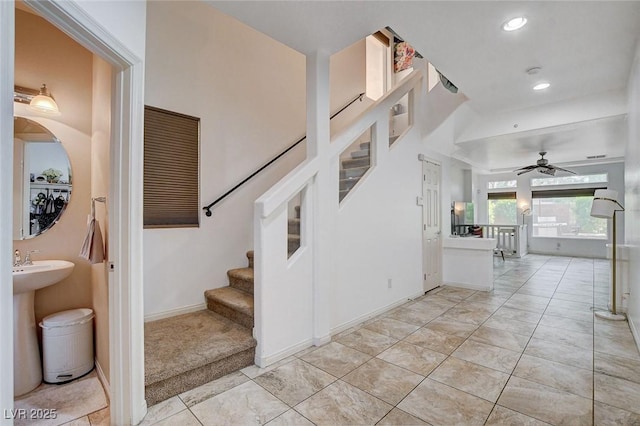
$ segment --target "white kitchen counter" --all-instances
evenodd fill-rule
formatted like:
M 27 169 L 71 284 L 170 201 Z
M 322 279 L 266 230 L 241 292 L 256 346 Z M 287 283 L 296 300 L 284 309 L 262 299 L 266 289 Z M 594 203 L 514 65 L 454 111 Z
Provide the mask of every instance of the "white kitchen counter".
M 458 237 L 459 238 L 445 237 L 443 240 L 443 282 L 450 285 L 477 290 L 490 291 L 493 289 L 493 251 L 497 244 L 496 239 L 490 238 Z

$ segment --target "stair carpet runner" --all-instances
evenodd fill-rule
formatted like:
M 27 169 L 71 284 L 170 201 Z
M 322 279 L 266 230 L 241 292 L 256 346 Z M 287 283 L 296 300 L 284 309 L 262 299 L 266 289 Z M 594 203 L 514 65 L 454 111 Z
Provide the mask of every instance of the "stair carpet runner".
M 250 365 L 254 362 L 256 342 L 252 335 L 254 323 L 254 301 L 253 294 L 254 284 L 253 251 L 247 252 L 248 266 L 227 271 L 229 286 L 204 291 L 207 309 L 150 322 L 145 324 L 145 398 L 150 406 Z M 359 145 L 360 150 L 349 153 L 351 158 L 341 161 L 339 196 L 340 202 L 358 182 L 370 167 L 370 141 Z M 300 206 L 295 206 L 296 217 L 288 220 L 288 257 L 300 247 Z

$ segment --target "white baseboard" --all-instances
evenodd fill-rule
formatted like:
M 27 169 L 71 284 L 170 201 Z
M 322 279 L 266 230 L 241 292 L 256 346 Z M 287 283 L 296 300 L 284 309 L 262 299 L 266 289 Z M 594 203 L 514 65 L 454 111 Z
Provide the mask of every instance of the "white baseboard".
M 404 304 L 421 296 L 424 295 L 424 290 L 419 292 L 402 299 L 369 313 L 363 315 L 345 323 L 331 329 L 331 334 L 335 335 L 352 327 L 360 324 L 370 319 Z
M 147 322 L 163 319 L 179 315 L 184 314 L 195 312 L 201 310 L 206 309 L 206 303 L 200 303 L 170 310 L 162 312 L 147 315 L 144 317 L 144 321 Z
M 635 324 L 630 318 L 627 314 L 627 319 L 635 342 L 638 349 L 640 352 L 640 336 L 639 331 Z
M 275 354 L 267 356 L 261 357 L 256 354 L 254 362 L 259 368 L 264 368 L 301 351 L 313 345 L 313 342 L 310 338 L 304 341 L 283 350 Z
M 110 386 L 109 381 L 104 373 L 104 372 L 97 359 L 97 357 L 94 362 L 95 362 L 95 368 L 98 378 L 100 381 L 102 385 L 108 400 L 108 401 L 112 401 L 111 400 Z

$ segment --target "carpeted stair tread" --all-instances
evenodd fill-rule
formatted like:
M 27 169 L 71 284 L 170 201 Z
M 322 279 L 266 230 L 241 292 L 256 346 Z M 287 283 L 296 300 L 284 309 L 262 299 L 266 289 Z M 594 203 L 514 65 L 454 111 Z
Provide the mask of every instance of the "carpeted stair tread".
M 370 168 L 368 164 L 367 166 L 363 167 L 345 169 L 341 169 L 340 172 L 340 179 L 359 178 L 365 174 L 369 168 Z
M 231 287 L 224 287 L 205 291 L 205 296 L 208 309 L 213 311 L 249 329 L 253 328 L 254 322 L 254 303 L 253 294 Z
M 195 312 L 145 323 L 145 382 L 147 403 L 151 405 L 208 382 L 231 372 L 252 364 L 255 351 L 256 342 L 250 330 L 207 309 Z
M 239 268 L 228 270 L 227 273 L 229 281 L 231 287 L 253 294 L 254 274 L 254 270 L 251 266 L 246 268 Z
M 289 219 L 288 222 L 288 234 L 295 234 L 299 235 L 300 233 L 300 229 L 301 219 L 297 218 L 293 218 L 295 219 Z
M 364 158 L 351 159 L 347 159 L 342 161 L 342 167 L 345 169 L 354 168 L 358 168 L 371 165 L 370 164 L 370 158 L 368 157 L 362 157 Z

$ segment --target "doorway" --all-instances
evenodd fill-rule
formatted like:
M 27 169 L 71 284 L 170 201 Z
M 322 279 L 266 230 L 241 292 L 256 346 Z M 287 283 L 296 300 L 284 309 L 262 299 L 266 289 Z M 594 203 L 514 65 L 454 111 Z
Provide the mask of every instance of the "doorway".
M 422 179 L 423 217 L 423 233 L 422 237 L 423 245 L 423 288 L 425 292 L 434 289 L 442 284 L 442 252 L 441 229 L 441 165 L 437 162 L 425 158 L 421 155 L 422 163 Z
M 75 2 L 56 3 L 49 0 L 27 2 L 38 14 L 111 65 L 113 74 L 110 160 L 109 221 L 110 236 L 109 247 L 109 352 L 110 356 L 111 420 L 112 424 L 136 424 L 145 416 L 144 380 L 142 264 L 130 260 L 142 258 L 142 216 L 131 212 L 142 212 L 142 183 L 143 87 L 144 83 L 143 62 L 89 13 Z M 13 2 L 0 2 L 0 62 L 3 66 L 0 87 L 0 136 L 3 141 L 12 140 L 13 126 L 13 101 L 14 67 L 15 21 Z M 0 406 L 13 407 L 13 350 L 4 350 L 0 356 Z M 0 295 L 0 337 L 4 343 L 12 341 L 13 321 L 12 288 L 4 285 Z M 12 180 L 13 146 L 9 143 L 0 149 L 0 171 L 3 191 L 10 188 Z M 13 238 L 10 216 L 0 213 L 0 248 L 7 253 L 11 250 Z M 5 256 L 0 263 L 1 282 L 12 282 L 10 256 Z M 4 197 L 0 204 L 0 212 L 12 212 L 13 204 L 11 197 Z

